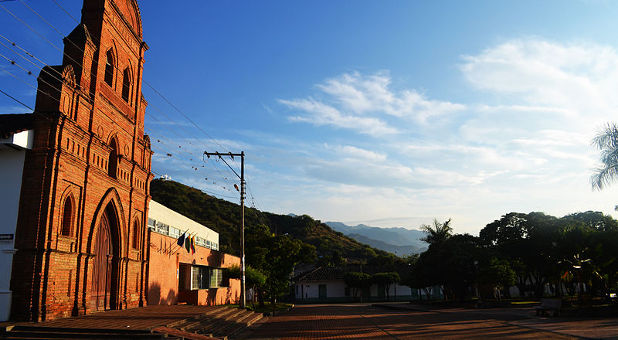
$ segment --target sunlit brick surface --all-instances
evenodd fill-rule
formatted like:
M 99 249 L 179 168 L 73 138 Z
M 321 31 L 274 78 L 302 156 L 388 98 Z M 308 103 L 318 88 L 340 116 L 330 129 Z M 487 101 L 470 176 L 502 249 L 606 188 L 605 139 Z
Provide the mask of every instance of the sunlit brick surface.
M 300 305 L 289 312 L 270 319 L 251 334 L 249 338 L 314 339 L 398 339 L 447 338 L 451 339 L 498 338 L 521 339 L 570 339 L 574 337 L 511 324 L 511 320 L 528 316 L 518 314 L 500 313 L 491 316 L 492 311 L 465 310 L 461 309 L 455 312 L 424 311 L 412 310 L 391 310 L 373 307 L 366 305 L 354 304 L 356 305 Z

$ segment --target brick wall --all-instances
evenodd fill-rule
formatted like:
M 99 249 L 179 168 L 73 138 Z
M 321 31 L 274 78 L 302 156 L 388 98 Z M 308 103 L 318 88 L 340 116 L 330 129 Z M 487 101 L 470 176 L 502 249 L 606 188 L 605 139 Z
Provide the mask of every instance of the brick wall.
M 148 259 L 144 250 L 149 182 L 152 177 L 150 170 L 151 149 L 148 137 L 143 135 L 144 115 L 146 103 L 141 94 L 141 77 L 147 45 L 142 41 L 140 15 L 135 0 L 109 0 L 105 1 L 85 1 L 84 20 L 66 37 L 63 65 L 44 68 L 39 77 L 39 89 L 35 109 L 34 148 L 27 152 L 15 242 L 17 251 L 14 257 L 11 287 L 13 291 L 12 318 L 18 320 L 42 320 L 94 312 L 98 308 L 93 301 L 93 271 L 97 256 L 94 245 L 99 235 L 99 223 L 104 213 L 113 220 L 110 238 L 113 256 L 109 266 L 113 277 L 109 294 L 113 303 L 106 308 L 117 309 L 135 307 L 145 304 L 145 274 Z M 104 81 L 107 51 L 114 54 L 113 81 L 111 86 Z M 126 101 L 122 96 L 123 71 L 130 70 L 130 94 Z M 138 224 L 139 241 L 136 249 L 131 243 L 134 223 Z M 66 200 L 73 202 L 71 214 L 65 214 Z M 63 231 L 64 222 L 70 226 L 68 233 Z
M 224 268 L 240 265 L 240 258 L 232 255 L 227 254 L 200 246 L 195 246 L 196 250 L 194 254 L 187 252 L 184 247 L 179 247 L 174 238 L 150 231 L 149 251 L 148 292 L 147 290 L 148 304 L 176 304 L 179 300 L 185 302 L 198 305 L 213 305 L 237 303 L 240 297 L 240 280 L 230 279 L 229 287 L 225 287 L 210 289 L 203 289 L 192 291 L 185 291 L 179 290 L 179 280 L 177 275 L 180 265 L 187 264 Z

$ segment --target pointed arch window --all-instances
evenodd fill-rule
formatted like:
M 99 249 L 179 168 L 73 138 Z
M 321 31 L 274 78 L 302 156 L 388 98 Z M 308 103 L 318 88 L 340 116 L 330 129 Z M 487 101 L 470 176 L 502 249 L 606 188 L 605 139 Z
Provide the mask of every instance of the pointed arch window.
M 131 99 L 131 74 L 129 69 L 127 66 L 123 72 L 123 77 L 122 96 L 123 100 L 124 100 L 128 103 L 130 103 Z
M 139 221 L 137 220 L 135 220 L 133 225 L 132 236 L 132 248 L 137 249 L 139 249 Z
M 110 144 L 111 150 L 109 154 L 108 163 L 108 175 L 113 178 L 117 178 L 117 173 L 118 151 L 118 145 L 116 139 L 112 139 Z
M 104 77 L 105 82 L 111 87 L 113 84 L 114 68 L 115 66 L 114 61 L 114 57 L 111 49 L 107 51 L 106 56 L 105 74 Z
M 74 210 L 73 198 L 70 196 L 65 199 L 63 207 L 62 215 L 61 230 L 62 235 L 66 236 L 70 236 L 72 233 L 73 218 Z

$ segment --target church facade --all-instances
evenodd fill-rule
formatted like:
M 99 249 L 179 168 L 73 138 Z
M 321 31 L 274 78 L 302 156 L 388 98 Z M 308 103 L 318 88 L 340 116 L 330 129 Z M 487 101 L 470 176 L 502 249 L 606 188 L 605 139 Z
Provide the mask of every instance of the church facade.
M 148 47 L 143 40 L 140 13 L 136 0 L 84 0 L 81 23 L 64 39 L 63 65 L 45 67 L 40 73 L 35 109 L 30 119 L 34 136 L 32 147 L 26 154 L 16 226 L 11 280 L 12 302 L 12 319 L 38 321 L 102 310 L 131 308 L 146 304 L 147 270 L 147 223 L 152 153 L 148 136 L 144 135 L 144 116 L 147 103 L 141 93 L 144 54 Z

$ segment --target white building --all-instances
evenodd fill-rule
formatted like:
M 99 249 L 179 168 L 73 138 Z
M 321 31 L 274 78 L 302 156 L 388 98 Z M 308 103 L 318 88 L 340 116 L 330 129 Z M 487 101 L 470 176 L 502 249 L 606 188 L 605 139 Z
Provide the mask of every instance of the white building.
M 24 164 L 27 150 L 32 148 L 33 140 L 32 120 L 30 114 L 12 114 L 10 115 L 0 115 L 0 246 L 0 321 L 8 321 L 10 314 L 12 293 L 10 287 L 14 247 L 14 238 L 17 222 Z
M 353 293 L 353 289 L 347 286 L 344 280 L 345 272 L 360 271 L 360 267 L 356 266 L 348 266 L 346 267 L 319 267 L 306 273 L 297 276 L 294 280 L 294 296 L 296 302 L 350 302 L 360 300 L 360 295 L 363 294 L 363 301 L 382 301 L 411 300 L 417 297 L 416 291 L 407 286 L 403 286 L 398 284 L 391 284 L 387 293 L 384 286 L 373 284 L 363 292 L 357 292 L 356 298 Z
M 179 213 L 174 211 L 151 199 L 149 206 L 148 217 L 148 226 L 152 231 L 175 238 L 179 237 L 186 232 L 186 236 L 195 236 L 195 244 L 201 246 L 215 250 L 219 250 L 219 234 L 211 229 L 204 226 Z

